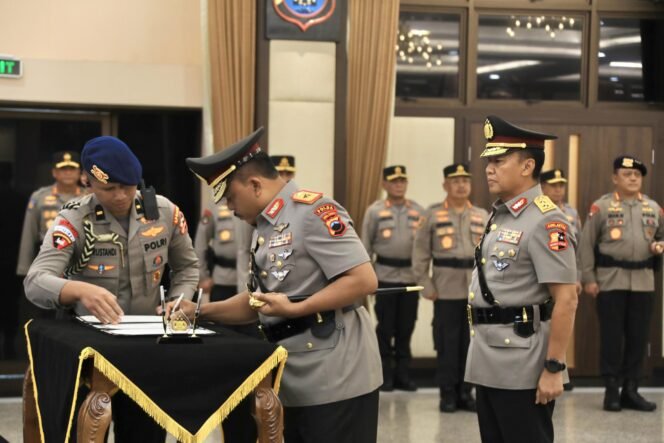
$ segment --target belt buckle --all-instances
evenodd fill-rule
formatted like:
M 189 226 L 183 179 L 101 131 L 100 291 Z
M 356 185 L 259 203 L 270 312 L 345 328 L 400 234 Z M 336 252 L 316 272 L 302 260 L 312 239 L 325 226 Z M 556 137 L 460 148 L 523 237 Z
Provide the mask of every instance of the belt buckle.
M 467 317 L 469 325 L 469 327 L 471 327 L 472 329 L 473 323 L 472 308 L 470 304 L 467 304 Z

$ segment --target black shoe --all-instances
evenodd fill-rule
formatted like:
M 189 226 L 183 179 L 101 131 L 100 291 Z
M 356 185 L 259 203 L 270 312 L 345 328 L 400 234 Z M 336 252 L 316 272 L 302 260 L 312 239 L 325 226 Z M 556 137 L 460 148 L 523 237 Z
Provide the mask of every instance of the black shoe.
M 472 412 L 477 412 L 476 402 L 472 395 L 471 390 L 472 388 L 464 385 L 460 390 L 457 401 L 457 405 L 458 409 L 464 410 Z
M 394 390 L 394 379 L 391 373 L 391 371 L 385 371 L 383 374 L 383 384 L 379 387 L 380 391 L 386 392 L 390 392 Z
M 441 389 L 441 399 L 439 404 L 439 408 L 440 412 L 447 413 L 452 413 L 456 412 L 457 408 L 457 397 L 456 392 L 453 388 L 451 389 Z
M 649 412 L 656 410 L 657 406 L 656 403 L 648 401 L 637 392 L 637 383 L 632 380 L 627 380 L 621 393 L 619 403 L 622 408 L 640 411 Z
M 417 391 L 417 386 L 410 378 L 404 377 L 397 377 L 395 381 L 394 382 L 394 389 L 395 389 L 412 392 Z
M 621 404 L 618 383 L 615 378 L 610 378 L 606 380 L 606 386 L 604 399 L 603 404 L 603 409 L 607 411 L 616 412 L 621 411 Z

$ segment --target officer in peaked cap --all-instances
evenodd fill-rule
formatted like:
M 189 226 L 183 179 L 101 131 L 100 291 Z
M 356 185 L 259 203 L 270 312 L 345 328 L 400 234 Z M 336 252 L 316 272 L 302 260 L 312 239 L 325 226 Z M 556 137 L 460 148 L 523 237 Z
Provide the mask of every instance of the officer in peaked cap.
M 279 176 L 268 156 L 261 149 L 257 142 L 264 131 L 260 129 L 222 152 L 204 158 L 187 159 L 188 167 L 212 187 L 218 200 L 226 196 L 228 207 L 240 218 L 256 227 L 252 241 L 252 277 L 249 289 L 229 299 L 203 305 L 201 315 L 203 319 L 231 323 L 247 323 L 258 320 L 266 338 L 285 347 L 289 353 L 279 394 L 284 406 L 285 440 L 290 442 L 350 441 L 375 442 L 377 433 L 378 389 L 382 383 L 380 355 L 371 319 L 360 301 L 377 288 L 377 280 L 366 251 L 356 233 L 347 211 L 335 201 L 317 192 L 301 190 L 294 181 L 287 182 Z M 184 301 L 181 309 L 193 313 L 195 305 Z
M 411 257 L 414 235 L 423 215 L 423 208 L 414 201 L 406 198 L 408 179 L 405 165 L 393 165 L 383 169 L 383 188 L 386 192 L 388 198 L 376 201 L 367 208 L 363 221 L 362 241 L 370 256 L 375 256 L 374 268 L 381 288 L 415 286 Z M 395 388 L 414 392 L 417 388 L 409 373 L 409 368 L 412 357 L 410 343 L 416 320 L 420 292 L 399 292 L 376 296 L 375 310 L 378 321 L 376 330 L 383 367 L 383 383 L 381 390 L 390 391 Z
M 288 182 L 294 178 L 296 172 L 295 163 L 295 157 L 290 155 L 274 155 L 269 157 L 275 167 L 275 168 L 279 173 L 282 178 Z
M 103 136 L 88 141 L 82 151 L 81 161 L 89 186 L 90 193 L 65 205 L 46 234 L 38 255 L 30 267 L 24 282 L 26 297 L 36 305 L 46 309 L 64 307 L 72 309 L 79 315 L 92 314 L 104 323 L 117 323 L 123 314 L 154 314 L 159 302 L 159 287 L 167 263 L 171 270 L 171 294 L 192 297 L 198 282 L 197 261 L 184 216 L 177 206 L 164 197 L 152 195 L 153 189 L 136 191 L 143 175 L 140 162 L 126 144 L 115 137 Z M 164 442 L 165 432 L 125 394 L 119 393 L 112 398 L 116 441 Z
M 79 153 L 71 151 L 61 151 L 54 153 L 52 161 L 52 175 L 55 181 L 52 185 L 46 186 L 37 190 L 31 195 L 25 215 L 23 225 L 16 273 L 20 276 L 25 276 L 38 251 L 47 231 L 51 226 L 61 207 L 70 200 L 84 194 L 84 189 L 78 184 L 81 175 Z
M 427 210 L 423 221 L 416 234 L 413 251 L 413 271 L 418 282 L 424 286 L 424 296 L 434 302 L 433 336 L 437 355 L 437 381 L 440 391 L 439 410 L 448 414 L 459 409 L 475 411 L 476 405 L 471 393 L 473 387 L 464 381 L 465 364 L 469 342 L 469 328 L 466 320 L 468 287 L 470 282 L 473 265 L 473 252 L 484 229 L 488 216 L 485 210 L 471 204 L 469 199 L 471 192 L 471 175 L 466 164 L 456 163 L 443 168 L 444 181 L 443 188 L 447 194 L 445 200 L 430 206 Z M 430 278 L 429 269 L 433 272 Z
M 583 231 L 580 253 L 582 277 L 585 292 L 596 299 L 600 331 L 600 371 L 605 380 L 605 394 L 603 408 L 608 411 L 619 411 L 624 408 L 642 411 L 655 411 L 656 404 L 645 399 L 637 392 L 638 384 L 649 337 L 651 315 L 654 299 L 654 257 L 664 252 L 664 213 L 659 204 L 641 192 L 643 178 L 647 173 L 647 168 L 640 160 L 630 155 L 621 155 L 614 160 L 614 192 L 606 194 L 592 204 Z
M 565 362 L 567 346 L 572 332 L 577 300 L 576 289 L 575 237 L 564 215 L 549 198 L 543 195 L 538 180 L 544 160 L 544 141 L 555 136 L 517 127 L 495 116 L 488 116 L 483 127 L 487 147 L 480 156 L 487 159 L 486 173 L 489 191 L 497 197 L 483 235 L 475 251 L 475 266 L 468 296 L 468 318 L 471 330 L 471 338 L 467 361 L 465 380 L 475 384 L 480 431 L 483 441 L 553 442 L 552 416 L 555 400 L 563 391 L 563 383 L 568 381 Z

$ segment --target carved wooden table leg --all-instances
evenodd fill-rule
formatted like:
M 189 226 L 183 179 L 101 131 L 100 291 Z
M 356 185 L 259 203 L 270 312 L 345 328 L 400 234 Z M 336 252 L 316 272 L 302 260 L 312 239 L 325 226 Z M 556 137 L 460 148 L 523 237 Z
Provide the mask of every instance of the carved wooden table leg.
M 253 415 L 257 425 L 258 439 L 258 443 L 283 443 L 283 407 L 278 397 L 272 388 L 272 377 L 268 376 L 255 388 L 254 393 L 255 399 Z
M 23 391 L 23 441 L 27 443 L 40 442 L 40 436 L 39 427 L 36 404 L 34 396 L 34 387 L 32 373 L 29 365 L 24 376 Z
M 77 429 L 77 441 L 86 443 L 90 442 L 101 443 L 105 442 L 105 436 L 112 418 L 111 397 L 117 392 L 118 388 L 95 368 L 91 368 L 92 373 L 90 378 L 91 384 L 91 388 L 90 392 L 79 409 Z

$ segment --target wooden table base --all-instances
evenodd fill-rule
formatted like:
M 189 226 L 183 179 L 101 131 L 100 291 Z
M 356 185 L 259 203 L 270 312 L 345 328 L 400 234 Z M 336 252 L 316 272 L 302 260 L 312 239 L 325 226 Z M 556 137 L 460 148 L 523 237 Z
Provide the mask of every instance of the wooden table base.
M 90 392 L 79 409 L 77 427 L 77 442 L 103 443 L 112 417 L 111 397 L 119 390 L 115 385 L 95 368 L 91 369 L 88 379 L 90 383 Z M 271 375 L 261 381 L 254 391 L 255 400 L 252 413 L 256 422 L 259 443 L 283 443 L 283 410 L 280 400 L 272 388 L 272 379 Z M 35 400 L 33 378 L 29 366 L 25 375 L 23 387 L 23 436 L 26 443 L 36 443 L 41 441 Z

